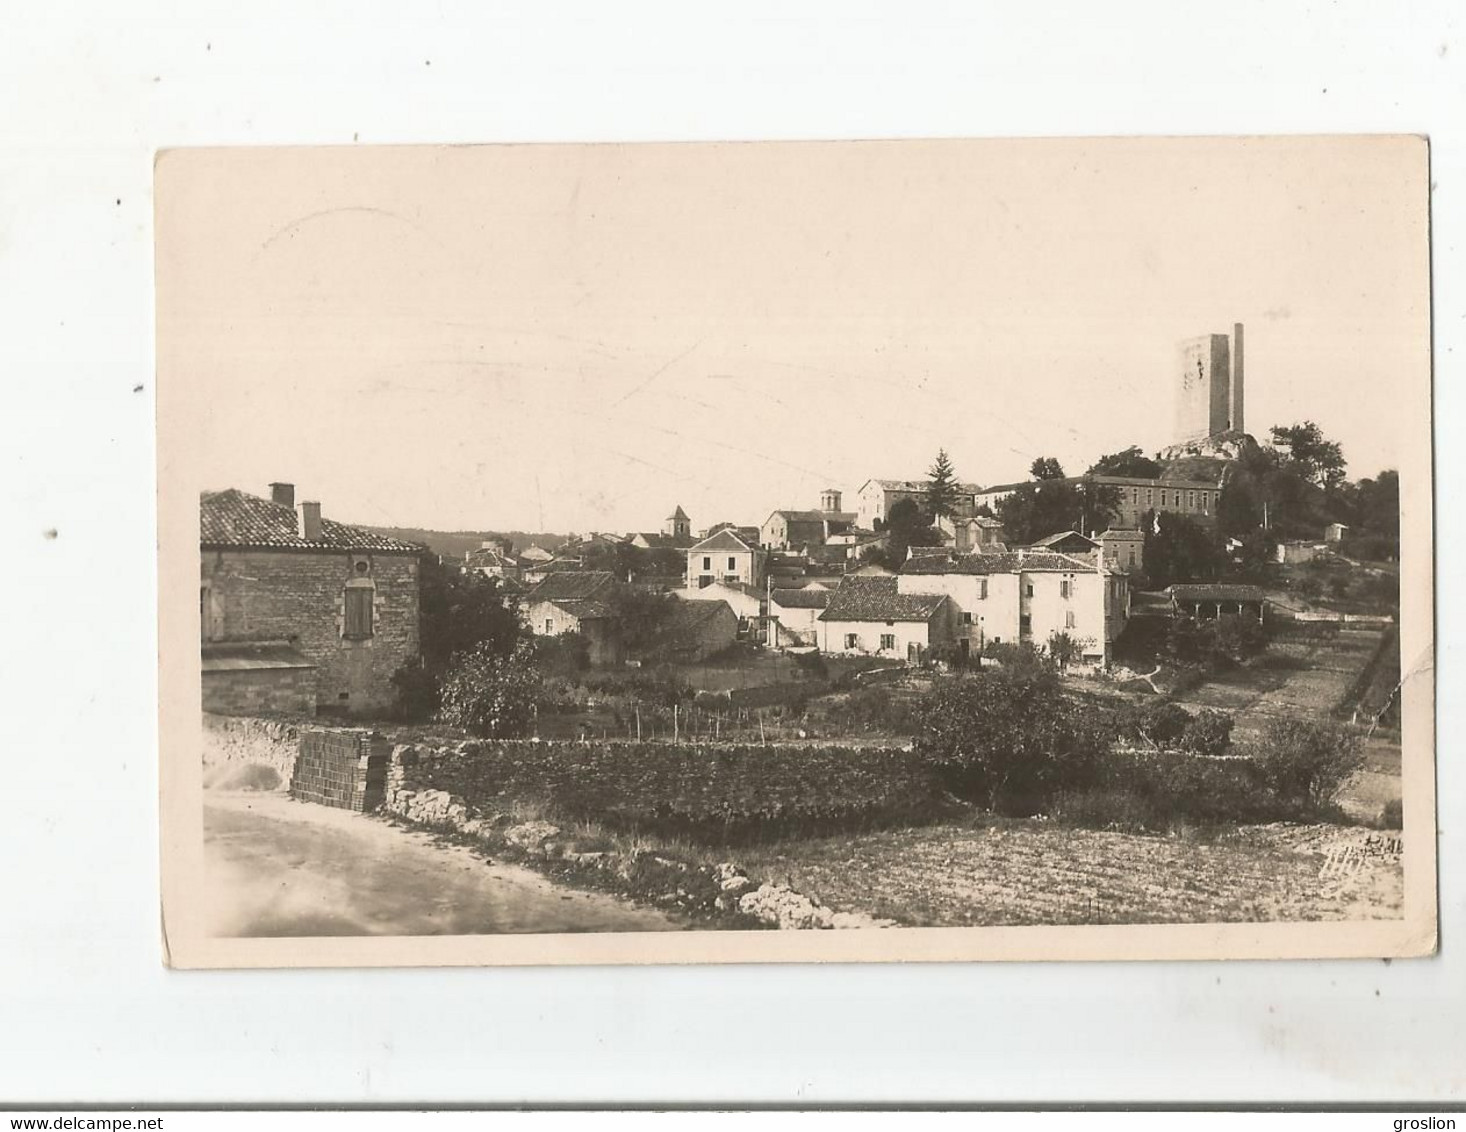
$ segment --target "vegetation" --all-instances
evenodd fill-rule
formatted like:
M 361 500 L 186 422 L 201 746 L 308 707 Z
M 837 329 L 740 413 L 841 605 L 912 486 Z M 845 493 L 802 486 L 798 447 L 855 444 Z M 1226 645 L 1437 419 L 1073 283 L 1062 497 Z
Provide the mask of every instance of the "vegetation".
M 1228 669 L 1263 651 L 1267 643 L 1267 633 L 1258 622 L 1250 618 L 1224 614 L 1218 618 L 1203 620 L 1182 616 L 1169 621 L 1163 646 L 1164 654 L 1171 663 L 1212 672 Z
M 957 491 L 957 482 L 951 461 L 945 449 L 941 447 L 929 472 L 929 485 L 927 495 L 927 517 L 933 523 L 942 516 L 952 516 L 956 505 Z
M 531 731 L 540 692 L 540 674 L 535 664 L 533 643 L 525 640 L 506 656 L 488 641 L 457 655 L 442 679 L 439 714 L 440 720 L 469 734 L 484 738 L 514 738 L 526 735 Z
M 891 507 L 884 526 L 887 536 L 886 545 L 867 551 L 863 560 L 897 571 L 906 560 L 909 546 L 940 546 L 943 541 L 941 534 L 913 500 L 903 497 Z
M 1155 479 L 1160 477 L 1163 469 L 1160 463 L 1145 456 L 1139 446 L 1132 446 L 1126 449 L 1100 457 L 1089 469 L 1089 474 Z
M 720 845 L 794 836 L 814 836 L 900 823 L 919 824 L 941 813 L 934 781 L 914 754 L 900 749 L 679 744 L 490 742 L 466 749 L 462 756 L 422 763 L 423 788 L 446 790 L 476 807 L 503 805 L 505 799 L 533 805 L 551 819 L 566 822 L 595 820 L 607 829 Z
M 1301 812 L 1317 812 L 1335 799 L 1341 789 L 1364 764 L 1357 735 L 1341 725 L 1297 718 L 1271 720 L 1252 755 L 1266 781 L 1279 798 Z
M 1050 534 L 1071 529 L 1087 530 L 1106 530 L 1118 513 L 1120 494 L 1115 487 L 1095 485 L 1086 479 L 1071 482 L 1065 478 L 1062 466 L 1053 457 L 1040 457 L 1032 463 L 1033 481 L 1020 486 L 997 504 L 996 517 L 1002 521 L 1009 540 L 1016 545 L 1030 544 Z
M 505 597 L 496 580 L 477 573 L 465 574 L 441 564 L 435 555 L 423 555 L 419 562 L 420 659 L 400 668 L 391 678 L 397 694 L 394 715 L 410 722 L 430 719 L 439 711 L 441 682 L 456 656 L 482 647 L 501 658 L 512 654 L 519 645 L 524 632 L 514 600 Z
M 1223 571 L 1224 561 L 1218 539 L 1197 521 L 1186 516 L 1169 512 L 1148 512 L 1142 522 L 1145 538 L 1142 553 L 1143 570 L 1152 587 L 1162 589 L 1176 582 L 1208 581 L 1217 579 Z

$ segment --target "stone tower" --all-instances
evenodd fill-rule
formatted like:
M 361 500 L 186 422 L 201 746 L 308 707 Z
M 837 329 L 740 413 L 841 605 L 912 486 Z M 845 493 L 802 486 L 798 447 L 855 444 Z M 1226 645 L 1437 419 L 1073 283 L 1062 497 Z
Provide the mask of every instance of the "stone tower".
M 1230 337 L 1224 334 L 1207 334 L 1180 342 L 1175 425 L 1177 441 L 1183 443 L 1201 440 L 1224 433 L 1245 431 L 1243 369 L 1242 364 L 1243 326 L 1237 322 Z
M 822 490 L 820 497 L 820 508 L 822 512 L 831 513 L 840 512 L 841 508 L 842 494 L 840 490 L 832 488 Z
M 664 533 L 669 536 L 676 539 L 685 539 L 690 538 L 691 534 L 690 518 L 678 504 L 672 514 L 665 520 Z

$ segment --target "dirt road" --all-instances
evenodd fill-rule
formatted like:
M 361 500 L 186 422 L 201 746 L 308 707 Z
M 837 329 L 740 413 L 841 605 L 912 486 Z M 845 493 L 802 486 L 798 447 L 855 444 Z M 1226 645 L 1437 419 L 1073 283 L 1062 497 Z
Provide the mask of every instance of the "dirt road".
M 686 926 L 655 910 L 632 907 L 609 896 L 565 889 L 522 867 L 486 862 L 466 848 L 439 844 L 428 834 L 402 830 L 370 817 L 290 799 L 278 793 L 229 793 L 215 791 L 205 794 L 205 847 L 209 878 L 209 920 L 215 935 L 241 937 L 376 935 L 427 935 L 678 930 Z

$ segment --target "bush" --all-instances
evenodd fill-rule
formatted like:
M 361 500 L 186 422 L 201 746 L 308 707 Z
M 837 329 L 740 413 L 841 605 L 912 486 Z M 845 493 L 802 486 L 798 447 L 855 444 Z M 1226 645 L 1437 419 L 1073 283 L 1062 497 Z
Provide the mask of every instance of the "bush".
M 1132 706 L 1122 715 L 1118 730 L 1122 737 L 1151 743 L 1157 746 L 1178 742 L 1192 720 L 1192 715 L 1179 705 L 1168 701 L 1158 701 Z
M 533 644 L 525 640 L 509 656 L 501 655 L 491 643 L 486 642 L 456 657 L 449 667 L 442 682 L 439 720 L 479 737 L 492 738 L 518 737 L 529 733 L 540 693 L 540 679 L 533 660 Z
M 1052 665 L 1033 671 L 1009 668 L 940 681 L 919 708 L 915 750 L 954 795 L 983 803 L 990 809 L 1027 814 L 1045 807 L 1059 790 L 1085 786 L 1093 766 L 1110 739 L 1107 727 L 1064 697 Z
M 479 809 L 531 803 L 559 822 L 594 820 L 611 829 L 720 845 L 791 836 L 810 836 L 932 819 L 941 809 L 933 778 L 914 753 L 898 749 L 740 745 L 701 746 L 685 743 L 544 743 L 497 741 L 465 744 L 462 751 L 443 752 L 418 760 L 408 771 L 409 789 L 443 789 Z
M 1403 829 L 1402 803 L 1400 799 L 1391 799 L 1382 806 L 1377 822 L 1381 829 L 1398 830 Z
M 1131 808 L 1145 827 L 1162 830 L 1175 821 L 1238 822 L 1269 820 L 1282 814 L 1260 768 L 1251 759 L 1207 757 L 1180 750 L 1118 748 L 1106 754 L 1097 768 L 1096 788 L 1101 791 L 1132 796 Z
M 1231 742 L 1231 735 L 1235 721 L 1231 716 L 1223 712 L 1210 709 L 1204 709 L 1186 724 L 1180 737 L 1180 744 L 1183 749 L 1197 755 L 1216 757 L 1225 754 Z
M 440 708 L 440 674 L 424 664 L 420 657 L 416 657 L 398 668 L 391 678 L 391 683 L 396 691 L 393 712 L 394 718 L 406 722 L 424 722 L 433 718 Z
M 1305 720 L 1284 718 L 1270 721 L 1253 755 L 1266 781 L 1283 802 L 1303 812 L 1316 812 L 1333 802 L 1342 788 L 1363 765 L 1363 757 L 1357 735 L 1340 725 Z

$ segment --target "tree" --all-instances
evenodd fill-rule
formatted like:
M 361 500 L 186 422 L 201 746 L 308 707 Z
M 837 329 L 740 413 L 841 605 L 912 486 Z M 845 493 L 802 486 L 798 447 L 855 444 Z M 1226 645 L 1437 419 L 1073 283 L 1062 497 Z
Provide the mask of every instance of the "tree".
M 1030 466 L 1030 473 L 1035 480 L 1060 480 L 1066 477 L 1064 471 L 1057 459 L 1052 457 L 1037 457 Z
M 1045 479 L 1021 485 L 997 503 L 997 517 L 1002 523 L 1009 540 L 1016 545 L 1026 545 L 1055 532 L 1077 528 L 1083 525 L 1086 509 L 1083 487 L 1066 481 Z
M 610 606 L 612 630 L 629 656 L 646 661 L 658 661 L 665 658 L 670 643 L 670 632 L 680 599 L 670 594 L 642 589 L 626 584 L 618 584 L 598 596 Z
M 1032 812 L 1043 807 L 1059 789 L 1085 785 L 1110 738 L 1103 724 L 1063 697 L 1056 672 L 1051 668 L 1041 670 L 1003 669 L 941 680 L 920 706 L 915 749 L 954 795 L 983 803 L 989 808 Z
M 442 684 L 439 717 L 442 722 L 483 738 L 518 738 L 528 734 L 532 726 L 540 687 L 540 676 L 535 663 L 533 641 L 524 640 L 508 655 L 503 655 L 487 641 L 457 656 L 445 673 Z
M 440 683 L 454 656 L 484 646 L 499 656 L 511 655 L 525 633 L 519 617 L 516 600 L 503 594 L 499 581 L 476 572 L 465 574 L 443 566 L 435 555 L 425 554 L 419 560 L 420 657 L 397 671 L 391 679 L 397 692 L 396 714 L 410 720 L 428 719 L 438 710 Z
M 1089 469 L 1089 474 L 1119 476 L 1152 479 L 1158 479 L 1163 471 L 1162 466 L 1156 461 L 1145 456 L 1140 446 L 1132 446 L 1126 449 L 1100 457 Z
M 867 555 L 866 560 L 882 565 L 897 571 L 906 560 L 909 546 L 938 546 L 942 544 L 942 536 L 911 498 L 903 498 L 894 503 L 888 515 L 885 530 L 887 537 L 884 547 Z
M 1193 519 L 1174 512 L 1147 512 L 1142 522 L 1145 538 L 1143 549 L 1143 567 L 1152 587 L 1164 588 L 1172 583 L 1215 580 L 1220 574 L 1225 562 L 1220 547 L 1212 535 Z
M 1301 475 L 1308 482 L 1331 492 L 1344 482 L 1346 465 L 1340 444 L 1326 439 L 1318 426 L 1312 420 L 1289 426 L 1275 426 L 1271 428 L 1272 444 Z
M 957 484 L 952 464 L 945 448 L 940 448 L 936 458 L 929 472 L 929 485 L 927 495 L 927 515 L 933 522 L 941 516 L 949 516 L 953 514 L 957 499 Z
M 1054 631 L 1048 640 L 1046 647 L 1048 655 L 1062 673 L 1075 661 L 1082 660 L 1085 648 L 1091 643 L 1088 639 L 1081 639 L 1065 631 Z
M 1316 811 L 1334 800 L 1338 793 L 1364 763 L 1357 736 L 1340 725 L 1299 718 L 1277 718 L 1269 723 L 1254 756 L 1266 779 L 1280 798 L 1306 811 Z

